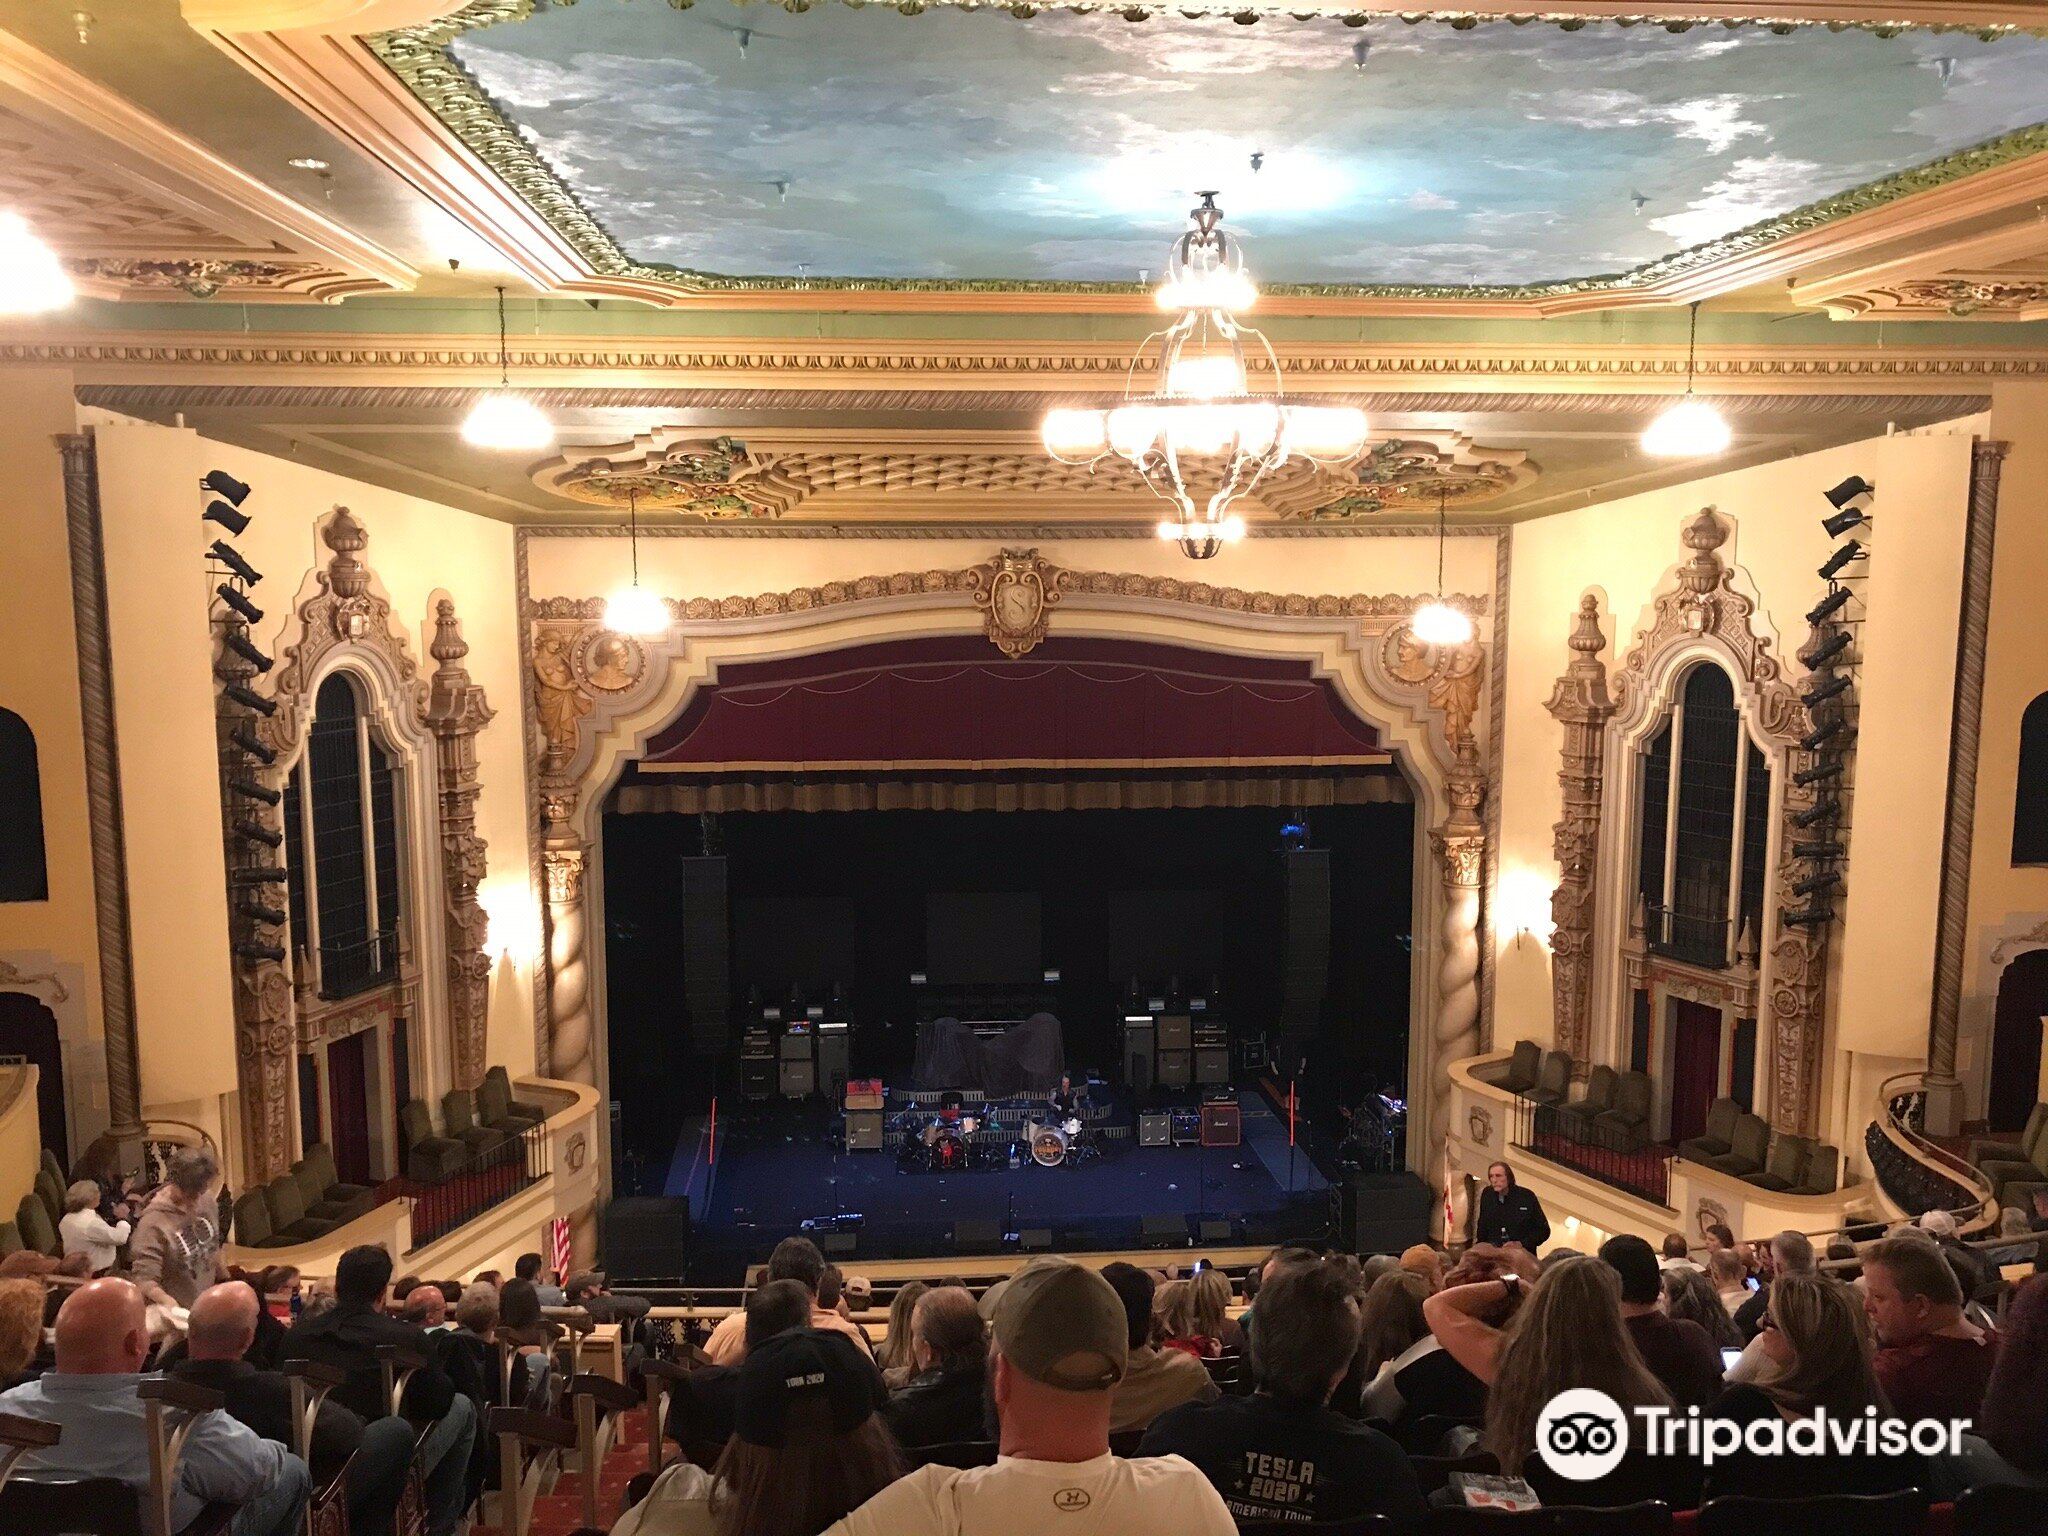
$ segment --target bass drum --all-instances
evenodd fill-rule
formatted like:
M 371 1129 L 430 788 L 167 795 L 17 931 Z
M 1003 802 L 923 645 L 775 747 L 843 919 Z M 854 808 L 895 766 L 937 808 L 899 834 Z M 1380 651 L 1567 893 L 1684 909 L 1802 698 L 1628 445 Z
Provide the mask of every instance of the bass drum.
M 1059 1166 L 1065 1161 L 1069 1147 L 1069 1137 L 1060 1127 L 1045 1125 L 1037 1128 L 1031 1139 L 1031 1155 L 1034 1161 L 1041 1166 L 1050 1168 Z

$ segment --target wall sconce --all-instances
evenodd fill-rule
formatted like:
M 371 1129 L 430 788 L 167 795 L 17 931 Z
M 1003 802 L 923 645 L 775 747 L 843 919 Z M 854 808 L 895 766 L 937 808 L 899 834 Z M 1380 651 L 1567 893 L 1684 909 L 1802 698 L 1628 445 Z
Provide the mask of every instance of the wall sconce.
M 543 937 L 539 905 L 525 880 L 507 879 L 486 879 L 478 892 L 478 900 L 489 920 L 486 946 L 498 959 L 523 969 L 537 962 L 542 952 Z
M 1538 870 L 1524 868 L 1503 871 L 1497 890 L 1497 932 L 1512 934 L 1515 947 L 1520 950 L 1532 937 L 1539 946 L 1548 947 L 1555 926 L 1551 917 L 1552 883 Z

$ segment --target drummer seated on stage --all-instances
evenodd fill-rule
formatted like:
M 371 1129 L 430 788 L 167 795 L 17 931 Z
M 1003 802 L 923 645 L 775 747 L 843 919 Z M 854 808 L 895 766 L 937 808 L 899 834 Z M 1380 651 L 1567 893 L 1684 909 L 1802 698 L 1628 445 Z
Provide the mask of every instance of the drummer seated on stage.
M 1086 1102 L 1086 1088 L 1075 1089 L 1070 1076 L 1063 1074 L 1058 1087 L 1049 1098 L 1054 1119 L 1063 1121 L 1081 1114 Z
M 963 1119 L 963 1096 L 957 1091 L 948 1091 L 941 1098 L 938 1120 L 941 1125 L 951 1128 L 958 1127 Z

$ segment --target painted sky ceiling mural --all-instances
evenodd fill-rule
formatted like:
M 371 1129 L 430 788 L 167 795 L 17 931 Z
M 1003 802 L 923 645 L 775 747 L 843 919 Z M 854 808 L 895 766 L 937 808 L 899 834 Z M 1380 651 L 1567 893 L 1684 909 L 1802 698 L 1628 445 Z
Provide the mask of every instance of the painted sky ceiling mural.
M 1653 269 L 1818 203 L 1847 211 L 1874 194 L 1842 195 L 1992 141 L 2004 141 L 1953 170 L 2048 147 L 2048 107 L 2048 39 L 1944 33 L 1641 27 L 1484 24 L 1471 29 L 1268 16 L 1254 26 L 1161 16 L 1135 25 L 1112 15 L 820 6 L 801 13 L 708 0 L 682 12 L 652 3 L 547 7 L 481 0 L 441 35 L 399 38 L 384 54 L 474 144 L 510 126 L 492 161 L 528 156 L 550 218 L 627 263 L 785 282 L 835 279 L 1132 283 L 1154 274 L 1197 189 L 1216 187 L 1264 283 L 1522 289 Z

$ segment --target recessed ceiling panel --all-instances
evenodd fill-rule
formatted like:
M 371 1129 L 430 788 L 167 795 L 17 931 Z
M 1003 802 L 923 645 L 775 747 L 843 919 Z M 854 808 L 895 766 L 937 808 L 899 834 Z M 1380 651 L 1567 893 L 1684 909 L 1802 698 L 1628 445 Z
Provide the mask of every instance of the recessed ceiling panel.
M 1484 24 L 1470 28 L 1267 16 L 1251 27 L 1226 20 L 932 7 L 917 15 L 825 3 L 801 13 L 708 0 L 680 13 L 660 4 L 559 6 L 486 25 L 495 8 L 475 5 L 439 32 L 379 40 L 380 52 L 474 144 L 499 136 L 488 159 L 532 158 L 534 174 L 508 176 L 599 264 L 804 283 L 1129 284 L 1155 273 L 1197 190 L 1216 188 L 1263 282 L 1320 287 L 1529 290 L 1654 269 L 1746 230 L 1761 240 L 2035 148 L 2032 135 L 1902 185 L 1885 180 L 2048 119 L 2048 39 L 1856 31 Z

